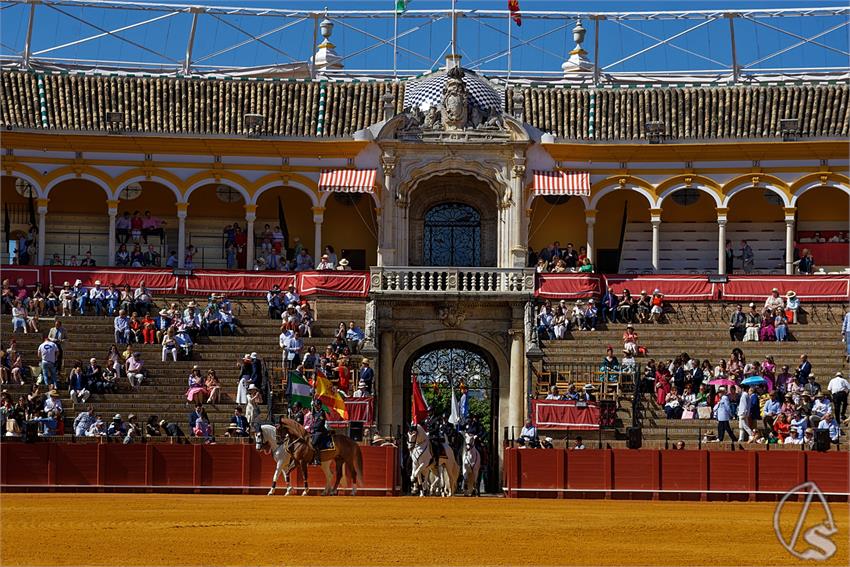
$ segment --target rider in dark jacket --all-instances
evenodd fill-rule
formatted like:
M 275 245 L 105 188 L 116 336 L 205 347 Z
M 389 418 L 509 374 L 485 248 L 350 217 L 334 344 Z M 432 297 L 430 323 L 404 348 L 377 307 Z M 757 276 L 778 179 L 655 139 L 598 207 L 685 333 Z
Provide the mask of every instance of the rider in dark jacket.
M 311 442 L 315 452 L 314 462 L 319 465 L 319 452 L 324 443 L 327 433 L 325 411 L 321 402 L 318 398 L 313 401 L 313 406 L 311 414 L 312 418 L 312 423 L 311 427 L 312 431 Z

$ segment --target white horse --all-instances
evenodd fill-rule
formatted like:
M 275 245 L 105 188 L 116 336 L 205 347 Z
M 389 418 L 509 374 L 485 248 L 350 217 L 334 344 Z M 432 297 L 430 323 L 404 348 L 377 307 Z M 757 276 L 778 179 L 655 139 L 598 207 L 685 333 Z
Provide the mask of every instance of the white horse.
M 435 463 L 432 457 L 431 443 L 422 425 L 416 424 L 415 428 L 408 431 L 408 447 L 412 461 L 411 478 L 412 492 L 418 491 L 421 497 L 430 494 L 438 494 L 444 496 L 453 496 L 459 474 L 458 466 L 451 448 L 448 444 L 443 443 L 444 455 L 439 458 L 439 463 Z
M 290 481 L 290 472 L 293 467 L 292 457 L 283 444 L 277 445 L 277 432 L 275 426 L 266 424 L 261 426 L 259 431 L 255 434 L 256 450 L 264 452 L 272 455 L 276 463 L 276 467 L 273 476 L 271 488 L 267 495 L 271 496 L 275 493 L 278 476 L 282 473 L 285 481 L 287 485 L 287 489 L 284 495 L 287 496 L 291 494 L 293 487 Z M 306 488 L 303 494 L 307 494 Z
M 462 456 L 464 494 L 468 496 L 471 494 L 479 495 L 478 484 L 479 473 L 481 464 L 481 456 L 476 446 L 477 436 L 468 433 L 464 433 L 464 442 Z

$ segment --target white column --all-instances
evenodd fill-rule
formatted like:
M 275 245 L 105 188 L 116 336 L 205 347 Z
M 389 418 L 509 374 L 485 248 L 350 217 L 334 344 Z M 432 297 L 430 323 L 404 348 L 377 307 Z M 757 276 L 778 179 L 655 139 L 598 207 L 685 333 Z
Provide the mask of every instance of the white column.
M 255 258 L 255 242 L 254 223 L 256 219 L 256 205 L 250 204 L 244 204 L 246 225 L 246 269 L 251 270 L 253 269 Z
M 718 274 L 723 275 L 727 273 L 726 258 L 726 250 L 725 246 L 726 238 L 726 232 L 727 220 L 725 216 L 722 217 L 718 216 Z
M 593 209 L 589 209 L 585 211 L 586 228 L 587 232 L 586 237 L 586 242 L 587 256 L 591 262 L 595 264 L 595 225 L 597 210 Z
M 109 223 L 108 236 L 108 257 L 106 263 L 107 266 L 115 266 L 116 242 L 116 221 L 119 201 L 115 200 L 107 200 Z
M 323 214 L 325 210 L 323 207 L 312 207 L 313 214 L 314 230 L 314 248 L 313 257 L 317 265 L 322 255 L 322 232 Z
M 524 366 L 523 347 L 523 343 L 524 331 L 520 329 L 513 329 L 508 331 L 511 342 L 510 357 L 509 423 L 514 429 L 517 436 L 524 423 L 524 389 L 523 370 Z
M 792 207 L 790 208 L 785 208 L 785 223 L 786 227 L 785 242 L 785 271 L 786 275 L 794 275 L 794 248 L 795 226 L 795 216 L 796 208 Z
M 178 268 L 182 269 L 185 268 L 186 240 L 186 227 L 185 223 L 187 215 L 188 203 L 177 203 L 178 231 L 177 256 L 178 262 Z
M 661 222 L 660 209 L 652 209 L 651 212 L 652 237 L 651 260 L 652 268 L 655 273 L 658 273 L 659 269 L 659 256 L 660 234 L 660 228 Z
M 37 199 L 38 227 L 37 265 L 45 265 L 46 234 L 46 219 L 48 199 Z

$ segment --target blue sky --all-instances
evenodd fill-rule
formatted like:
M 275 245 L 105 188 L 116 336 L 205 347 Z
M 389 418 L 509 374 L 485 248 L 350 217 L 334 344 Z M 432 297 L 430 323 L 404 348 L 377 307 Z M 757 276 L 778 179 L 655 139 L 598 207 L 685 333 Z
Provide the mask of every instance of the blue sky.
M 312 52 L 313 24 L 284 18 L 228 17 L 221 21 L 209 15 L 201 16 L 192 58 L 200 65 L 223 66 L 256 66 L 305 60 Z M 135 61 L 173 65 L 183 59 L 191 16 L 181 14 L 121 33 L 130 43 L 109 37 L 57 50 L 42 55 L 77 59 Z M 675 47 L 661 46 L 612 67 L 609 71 L 664 71 L 717 69 L 731 61 L 728 21 L 720 20 L 706 25 L 671 42 Z M 34 53 L 100 32 L 79 20 L 87 21 L 102 29 L 114 29 L 159 16 L 165 13 L 61 6 L 66 15 L 47 6 L 38 6 L 33 35 Z M 573 45 L 571 38 L 572 21 L 535 21 L 527 18 L 521 27 L 512 26 L 512 69 L 516 72 L 539 70 L 557 72 Z M 698 9 L 749 9 L 842 6 L 842 1 L 709 1 L 691 2 L 658 0 L 626 1 L 520 0 L 521 10 L 598 11 L 602 12 Z M 699 22 L 667 21 L 629 21 L 625 27 L 608 20 L 600 26 L 600 54 L 594 54 L 594 30 L 592 22 L 583 22 L 588 31 L 584 47 L 607 66 L 656 42 L 648 36 L 667 38 Z M 337 21 L 332 38 L 349 69 L 393 69 L 393 54 L 390 45 L 369 49 L 376 42 L 366 34 L 389 39 L 393 28 L 393 18 Z M 498 53 L 507 47 L 507 19 L 482 22 L 460 19 L 458 43 L 466 64 L 486 71 L 507 69 L 507 56 Z M 410 17 L 399 20 L 399 31 L 409 33 L 399 41 L 398 68 L 412 70 L 432 67 L 442 61 L 441 54 L 449 42 L 449 20 L 423 25 L 425 20 Z M 800 41 L 772 29 L 744 20 L 735 20 L 739 64 L 747 64 Z M 845 53 L 848 49 L 848 30 L 845 16 L 764 19 L 764 23 L 804 37 L 838 28 L 816 40 Z M 198 2 L 206 5 L 287 8 L 306 10 L 392 10 L 395 0 L 267 0 L 263 2 L 230 0 Z M 849 65 L 845 54 L 806 44 L 758 64 L 756 68 L 804 68 Z M 0 51 L 6 56 L 23 50 L 29 7 L 4 3 L 0 18 Z M 506 9 L 507 0 L 457 0 L 458 9 Z M 256 42 L 215 56 L 218 51 L 249 38 L 240 29 L 257 36 L 290 23 L 291 27 L 264 37 L 265 46 Z M 451 0 L 411 0 L 409 10 L 448 9 Z

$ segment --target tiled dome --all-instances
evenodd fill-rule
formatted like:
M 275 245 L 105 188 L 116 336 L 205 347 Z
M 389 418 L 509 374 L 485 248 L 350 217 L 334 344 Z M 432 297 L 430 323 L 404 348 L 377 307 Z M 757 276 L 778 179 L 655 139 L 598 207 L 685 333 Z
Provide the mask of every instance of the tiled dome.
M 418 107 L 424 111 L 433 106 L 439 106 L 442 101 L 443 90 L 448 78 L 445 69 L 417 79 L 412 80 L 406 84 L 404 96 L 404 108 Z M 464 75 L 463 80 L 472 103 L 483 110 L 494 108 L 500 111 L 504 109 L 504 91 L 495 89 L 487 80 L 468 69 L 464 69 Z

